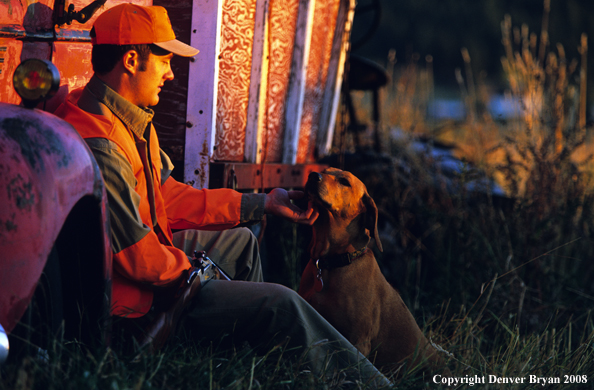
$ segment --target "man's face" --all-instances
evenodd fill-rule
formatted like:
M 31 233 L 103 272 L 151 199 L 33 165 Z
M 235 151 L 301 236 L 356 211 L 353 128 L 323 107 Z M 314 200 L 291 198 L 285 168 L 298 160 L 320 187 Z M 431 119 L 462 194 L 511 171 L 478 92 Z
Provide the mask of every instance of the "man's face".
M 174 54 L 170 53 L 163 55 L 157 55 L 150 53 L 148 58 L 143 67 L 139 66 L 132 83 L 132 87 L 134 90 L 134 103 L 141 107 L 146 107 L 155 106 L 159 101 L 159 94 L 166 80 L 172 80 L 174 76 L 170 66 L 170 61 Z M 139 69 L 144 68 L 144 70 Z

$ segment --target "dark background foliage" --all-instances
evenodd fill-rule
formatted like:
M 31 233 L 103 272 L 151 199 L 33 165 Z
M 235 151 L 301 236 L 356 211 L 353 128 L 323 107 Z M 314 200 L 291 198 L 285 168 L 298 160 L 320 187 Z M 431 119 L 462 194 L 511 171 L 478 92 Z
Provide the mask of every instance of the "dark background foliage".
M 436 85 L 456 87 L 454 68 L 464 68 L 460 50 L 463 46 L 468 49 L 475 73 L 486 72 L 487 79 L 501 87 L 505 87 L 501 72 L 500 57 L 504 54 L 502 45 L 500 24 L 506 14 L 511 15 L 513 25 L 518 27 L 525 23 L 531 32 L 540 33 L 542 27 L 544 0 L 360 0 L 357 5 L 359 12 L 379 1 L 381 10 L 381 18 L 373 36 L 352 53 L 372 59 L 385 66 L 389 49 L 395 49 L 398 64 L 409 63 L 415 54 L 422 63 L 428 54 L 432 56 Z M 579 58 L 578 48 L 581 34 L 586 32 L 591 42 L 594 37 L 594 3 L 590 0 L 551 0 L 549 24 L 548 28 L 551 45 L 556 46 L 559 42 L 564 46 L 568 59 Z M 373 11 L 356 13 L 353 29 L 353 41 L 355 45 L 375 24 Z M 588 62 L 591 75 L 594 68 L 594 57 L 590 49 Z

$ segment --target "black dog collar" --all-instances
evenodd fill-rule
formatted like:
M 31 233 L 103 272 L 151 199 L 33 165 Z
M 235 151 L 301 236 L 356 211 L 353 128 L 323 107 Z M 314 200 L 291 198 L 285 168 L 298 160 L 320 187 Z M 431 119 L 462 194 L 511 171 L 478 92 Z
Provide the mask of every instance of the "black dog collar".
M 332 269 L 342 267 L 349 265 L 356 259 L 360 257 L 366 253 L 368 249 L 366 245 L 365 247 L 360 250 L 353 252 L 333 255 L 325 256 L 319 259 L 315 262 L 317 269 Z

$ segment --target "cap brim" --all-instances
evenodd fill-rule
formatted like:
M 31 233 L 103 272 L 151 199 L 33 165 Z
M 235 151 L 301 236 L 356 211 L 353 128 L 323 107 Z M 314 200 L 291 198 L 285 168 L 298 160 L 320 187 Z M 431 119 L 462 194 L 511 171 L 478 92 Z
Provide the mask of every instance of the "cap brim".
M 172 40 L 163 42 L 155 42 L 154 44 L 174 54 L 185 57 L 192 57 L 198 54 L 200 51 L 182 42 L 175 39 L 176 40 Z

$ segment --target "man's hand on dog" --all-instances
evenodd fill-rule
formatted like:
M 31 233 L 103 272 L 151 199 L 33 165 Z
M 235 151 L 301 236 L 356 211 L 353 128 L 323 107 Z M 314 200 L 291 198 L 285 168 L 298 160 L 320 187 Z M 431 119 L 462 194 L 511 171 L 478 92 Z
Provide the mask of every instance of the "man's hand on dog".
M 302 199 L 305 195 L 305 193 L 301 191 L 287 191 L 277 187 L 267 194 L 265 202 L 265 213 L 274 215 L 285 218 L 293 222 L 302 224 L 311 225 L 315 222 L 319 214 L 313 207 L 312 201 L 308 202 L 308 206 L 306 210 L 303 210 L 295 205 L 290 201 L 293 199 Z

